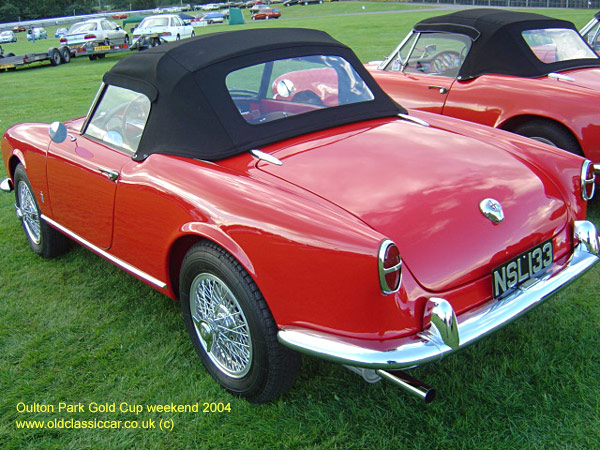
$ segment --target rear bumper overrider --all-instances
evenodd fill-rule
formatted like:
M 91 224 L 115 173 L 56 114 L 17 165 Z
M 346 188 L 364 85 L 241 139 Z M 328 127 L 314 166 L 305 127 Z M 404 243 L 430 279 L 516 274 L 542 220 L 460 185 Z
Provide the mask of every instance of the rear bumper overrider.
M 431 298 L 425 310 L 431 315 L 431 326 L 426 330 L 415 335 L 386 341 L 382 351 L 380 341 L 374 344 L 370 341 L 348 338 L 324 332 L 298 327 L 285 327 L 278 332 L 278 339 L 280 343 L 294 350 L 341 364 L 367 369 L 395 370 L 409 368 L 438 360 L 471 344 L 501 328 L 540 304 L 576 279 L 599 261 L 599 241 L 595 225 L 588 221 L 575 221 L 574 226 L 574 236 L 578 245 L 566 264 L 562 267 L 543 275 L 499 300 L 491 300 L 457 317 L 449 302 L 441 298 Z M 379 349 L 372 346 L 379 345 Z

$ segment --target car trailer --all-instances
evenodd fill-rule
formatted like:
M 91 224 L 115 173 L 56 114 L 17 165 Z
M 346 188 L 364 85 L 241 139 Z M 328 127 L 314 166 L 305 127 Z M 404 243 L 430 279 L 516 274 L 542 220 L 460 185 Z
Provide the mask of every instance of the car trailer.
M 131 50 L 130 44 L 108 44 L 103 41 L 97 41 L 93 42 L 88 42 L 80 46 L 73 46 L 69 47 L 71 52 L 71 57 L 87 56 L 91 61 L 104 58 L 108 54 L 117 53 Z
M 46 53 L 28 53 L 19 55 L 9 54 L 4 57 L 3 52 L 0 51 L 0 71 L 13 69 L 37 62 L 49 61 L 52 66 L 56 66 L 61 64 L 70 62 L 71 56 L 69 48 L 64 46 L 58 48 L 54 47 L 50 47 Z

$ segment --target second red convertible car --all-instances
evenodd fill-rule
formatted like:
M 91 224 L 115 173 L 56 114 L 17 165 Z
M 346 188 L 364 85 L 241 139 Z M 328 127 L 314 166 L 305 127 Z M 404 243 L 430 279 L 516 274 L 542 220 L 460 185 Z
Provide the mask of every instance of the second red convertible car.
M 415 25 L 413 29 L 384 62 L 369 65 L 369 70 L 384 90 L 405 107 L 439 113 L 515 132 L 587 157 L 596 163 L 600 163 L 600 58 L 580 36 L 572 23 L 536 14 L 489 9 L 469 9 L 426 19 Z
M 2 157 L 8 176 L 0 185 L 3 191 L 15 191 L 15 208 L 31 250 L 46 258 L 63 253 L 69 237 L 180 303 L 185 327 L 206 370 L 227 390 L 256 402 L 270 401 L 294 384 L 301 352 L 343 364 L 371 382 L 384 378 L 429 401 L 435 392 L 399 370 L 438 360 L 486 336 L 538 305 L 599 262 L 596 226 L 586 220 L 587 201 L 594 195 L 594 175 L 590 161 L 519 136 L 422 111 L 411 115 L 384 93 L 350 49 L 321 31 L 301 29 L 259 29 L 209 34 L 156 47 L 124 58 L 107 72 L 87 116 L 63 123 L 30 123 L 12 126 L 2 138 Z M 305 86 L 327 85 L 336 92 L 324 104 L 291 79 L 300 72 Z

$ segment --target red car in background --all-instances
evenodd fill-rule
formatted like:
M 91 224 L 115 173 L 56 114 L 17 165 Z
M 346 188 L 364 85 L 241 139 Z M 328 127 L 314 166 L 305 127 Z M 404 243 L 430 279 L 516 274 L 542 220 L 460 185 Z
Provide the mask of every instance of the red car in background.
M 257 403 L 271 400 L 293 385 L 302 353 L 342 364 L 372 382 L 385 379 L 430 402 L 435 391 L 400 371 L 438 360 L 479 340 L 521 316 L 582 275 L 600 259 L 597 228 L 586 219 L 587 202 L 594 196 L 594 175 L 590 161 L 522 137 L 464 121 L 420 111 L 410 114 L 385 94 L 351 50 L 322 31 L 270 28 L 216 33 L 165 44 L 123 58 L 106 73 L 87 116 L 59 124 L 27 123 L 10 127 L 2 138 L 2 159 L 9 177 L 0 183 L 2 190 L 15 193 L 15 209 L 31 250 L 46 258 L 68 250 L 67 240 L 72 239 L 166 295 L 180 301 L 183 319 L 194 347 L 207 371 L 227 390 Z M 323 101 L 319 97 L 323 84 L 330 90 Z
M 578 154 L 600 163 L 600 58 L 580 36 L 572 23 L 536 14 L 490 9 L 469 9 L 423 20 L 418 23 L 384 62 L 368 64 L 368 69 L 385 91 L 405 107 L 438 113 L 511 131 Z
M 279 9 L 273 8 L 263 8 L 252 14 L 251 19 L 254 20 L 261 20 L 278 19 L 281 15 L 281 13 Z

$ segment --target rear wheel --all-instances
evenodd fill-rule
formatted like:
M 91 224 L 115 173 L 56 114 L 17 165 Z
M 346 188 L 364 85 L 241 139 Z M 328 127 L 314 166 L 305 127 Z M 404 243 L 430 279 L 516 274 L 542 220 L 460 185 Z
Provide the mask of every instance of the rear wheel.
M 196 351 L 209 373 L 228 391 L 257 403 L 270 401 L 288 389 L 294 383 L 299 366 L 300 355 L 284 347 L 277 340 L 277 326 L 262 295 L 250 276 L 232 256 L 214 243 L 200 243 L 192 247 L 185 256 L 181 269 L 180 292 L 182 313 L 185 324 Z
M 577 155 L 584 156 L 576 138 L 567 130 L 561 125 L 551 121 L 539 119 L 528 122 L 517 127 L 512 132 L 568 151 Z
M 53 49 L 50 53 L 50 62 L 52 66 L 56 66 L 61 64 L 62 60 L 61 54 L 59 50 L 57 49 Z
M 15 191 L 15 198 L 19 217 L 31 249 L 39 255 L 45 258 L 49 258 L 60 255 L 67 250 L 69 241 L 65 236 L 50 226 L 41 218 L 41 213 L 35 195 L 23 166 L 20 163 L 16 168 L 14 175 Z

